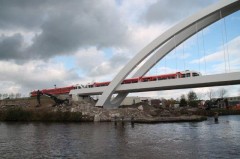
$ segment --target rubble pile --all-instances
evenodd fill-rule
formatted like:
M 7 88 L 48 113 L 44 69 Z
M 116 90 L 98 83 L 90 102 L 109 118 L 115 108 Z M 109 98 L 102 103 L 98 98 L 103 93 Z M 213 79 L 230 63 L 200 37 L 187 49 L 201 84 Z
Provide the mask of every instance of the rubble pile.
M 93 118 L 94 121 L 110 121 L 119 120 L 130 121 L 134 119 L 135 122 L 147 122 L 145 123 L 151 122 L 184 121 L 198 120 L 202 117 L 197 116 L 193 116 L 195 110 L 188 111 L 181 108 L 177 109 L 171 108 L 165 108 L 155 107 L 150 105 L 146 103 L 139 103 L 129 106 L 121 106 L 118 108 L 111 109 L 107 109 L 99 107 L 95 107 L 96 101 L 87 99 L 75 102 L 76 101 L 70 101 L 69 104 L 56 105 L 51 99 L 47 98 L 41 98 L 41 105 L 37 104 L 36 98 L 26 98 L 24 99 L 20 99 L 16 100 L 10 99 L 0 101 L 0 109 L 3 109 L 13 107 L 20 107 L 26 110 L 40 111 L 45 112 L 61 112 L 80 113 L 84 116 Z

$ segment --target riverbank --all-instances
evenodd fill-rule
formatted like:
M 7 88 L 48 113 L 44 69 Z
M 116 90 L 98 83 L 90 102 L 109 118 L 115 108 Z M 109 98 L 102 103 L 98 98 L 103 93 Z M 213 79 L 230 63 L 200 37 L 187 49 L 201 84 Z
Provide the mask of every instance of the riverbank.
M 195 114 L 204 116 L 208 116 L 211 117 L 215 115 L 215 113 L 219 113 L 217 114 L 221 116 L 228 115 L 240 115 L 240 110 L 234 110 L 222 108 L 216 108 L 214 109 L 208 110 L 198 109 Z
M 137 109 L 128 109 L 130 108 L 116 109 L 108 110 L 100 108 L 94 108 L 93 106 L 94 111 L 87 110 L 89 112 L 83 111 L 75 111 L 71 108 L 67 111 L 60 108 L 49 110 L 39 108 L 34 110 L 32 109 L 26 109 L 19 107 L 15 107 L 13 106 L 0 110 L 0 121 L 21 121 L 54 122 L 97 122 L 108 122 L 115 121 L 119 121 L 139 123 L 152 123 L 175 122 L 191 122 L 195 121 L 196 122 L 202 121 L 208 119 L 205 117 L 196 115 L 192 115 L 186 116 L 187 115 L 171 116 L 166 117 L 155 115 L 153 116 L 145 112 L 142 112 Z
M 221 109 L 215 110 L 205 110 L 194 108 L 160 108 L 154 107 L 145 103 L 139 103 L 132 106 L 123 106 L 119 108 L 113 109 L 107 109 L 96 107 L 94 108 L 95 102 L 90 100 L 86 100 L 77 102 L 71 102 L 67 105 L 62 105 L 54 106 L 54 102 L 48 98 L 41 98 L 41 105 L 38 105 L 35 98 L 26 98 L 22 99 L 12 99 L 8 100 L 0 101 L 0 121 L 29 121 L 64 122 L 108 122 L 115 121 L 115 119 L 126 121 L 132 121 L 136 123 L 151 123 L 174 122 L 197 122 L 202 121 L 207 119 L 207 116 L 213 116 L 216 111 L 220 115 L 240 114 L 240 111 L 226 110 Z
M 17 107 L 13 108 L 12 106 L 12 108 L 8 108 L 4 110 L 0 110 L 0 121 L 24 121 L 51 122 L 89 122 L 93 121 L 93 117 L 92 116 L 84 115 L 83 116 L 81 112 L 73 112 L 65 111 L 67 112 L 57 111 L 52 111 L 40 110 L 42 111 L 36 110 L 28 110 Z
M 162 117 L 143 119 L 137 119 L 133 122 L 138 123 L 169 123 L 184 122 L 200 122 L 208 119 L 207 118 L 206 116 L 190 115 L 192 116 L 186 116 L 170 117 Z

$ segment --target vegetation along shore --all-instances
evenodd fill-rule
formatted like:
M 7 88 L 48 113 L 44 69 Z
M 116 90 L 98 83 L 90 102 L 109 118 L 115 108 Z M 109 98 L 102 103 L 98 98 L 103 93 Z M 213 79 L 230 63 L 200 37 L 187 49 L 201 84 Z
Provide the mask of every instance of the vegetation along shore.
M 177 122 L 202 121 L 207 119 L 207 116 L 213 116 L 216 112 L 220 115 L 240 114 L 240 110 L 215 109 L 210 110 L 206 110 L 198 108 L 185 107 L 173 108 L 169 107 L 167 108 L 155 107 L 150 105 L 146 103 L 138 103 L 134 105 L 130 106 L 124 106 L 114 109 L 107 109 L 96 107 L 94 108 L 95 102 L 87 99 L 82 101 L 76 102 L 71 102 L 67 105 L 55 105 L 53 100 L 46 97 L 41 97 L 41 105 L 38 105 L 37 102 L 36 97 L 27 97 L 29 98 L 9 99 L 0 100 L 0 121 L 33 121 L 56 122 L 91 122 L 95 121 L 106 122 L 118 120 L 123 121 L 133 121 L 137 123 L 146 123 Z

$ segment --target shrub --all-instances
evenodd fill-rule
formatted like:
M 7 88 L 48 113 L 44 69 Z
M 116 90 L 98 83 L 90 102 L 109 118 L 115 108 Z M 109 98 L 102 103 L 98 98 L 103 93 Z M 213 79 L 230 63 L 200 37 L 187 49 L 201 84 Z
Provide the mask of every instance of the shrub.
M 3 120 L 8 121 L 27 121 L 31 120 L 32 114 L 30 111 L 22 110 L 24 109 L 17 107 L 19 108 L 13 108 L 7 109 L 5 113 L 3 113 Z

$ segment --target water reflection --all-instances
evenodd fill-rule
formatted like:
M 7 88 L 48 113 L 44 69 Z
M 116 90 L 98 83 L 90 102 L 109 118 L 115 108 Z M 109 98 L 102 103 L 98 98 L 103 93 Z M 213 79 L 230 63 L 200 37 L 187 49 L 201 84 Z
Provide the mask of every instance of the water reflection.
M 128 122 L 106 123 L 4 123 L 0 123 L 0 150 L 1 158 L 239 158 L 240 154 L 239 147 L 240 140 L 239 136 L 240 132 L 240 116 L 220 116 L 217 125 L 213 118 L 209 118 L 206 122 L 157 124 L 140 124 Z

